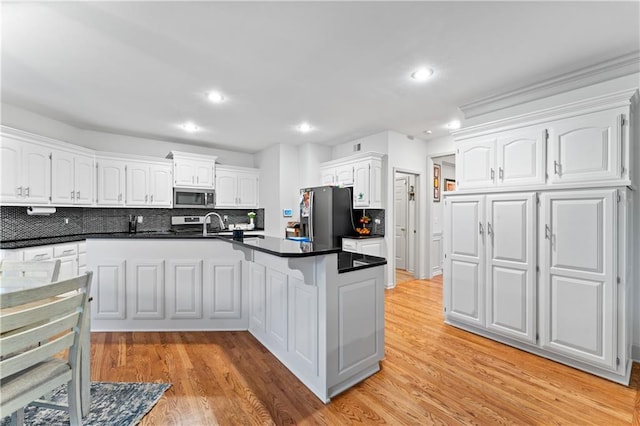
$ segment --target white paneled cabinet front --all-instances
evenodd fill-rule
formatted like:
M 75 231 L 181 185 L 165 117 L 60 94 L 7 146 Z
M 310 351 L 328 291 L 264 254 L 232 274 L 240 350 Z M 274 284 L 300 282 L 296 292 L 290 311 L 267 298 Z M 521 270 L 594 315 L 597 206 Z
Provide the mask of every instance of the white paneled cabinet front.
M 126 261 L 122 258 L 103 258 L 92 270 L 94 271 L 92 287 L 92 292 L 94 300 L 92 307 L 93 318 L 97 319 L 118 320 L 124 320 L 126 316 L 126 310 L 125 303 L 126 299 L 125 286 L 125 269 Z
M 304 281 L 294 277 L 288 277 L 289 281 L 289 299 L 288 310 L 289 320 L 288 324 L 289 346 L 288 350 L 293 358 L 295 363 L 300 366 L 300 370 L 305 372 L 310 377 L 316 377 L 318 373 L 318 287 L 305 284 Z
M 51 156 L 51 150 L 45 146 L 27 142 L 4 135 L 0 147 L 1 165 L 2 163 L 0 200 L 3 204 L 12 203 L 49 204 L 50 200 L 51 189 L 50 184 Z
M 487 244 L 486 319 L 486 327 L 495 332 L 529 343 L 536 343 L 536 236 L 536 193 L 525 194 L 504 194 L 487 196 L 486 238 Z
M 540 321 L 542 346 L 549 350 L 596 366 L 616 370 L 616 332 L 617 328 L 615 266 L 616 256 L 615 240 L 617 209 L 617 190 L 605 190 L 578 191 L 543 194 L 542 199 L 544 238 L 541 242 L 543 265 L 541 287 L 542 311 Z
M 97 158 L 97 205 L 122 206 L 125 204 L 125 185 L 126 177 L 125 162 L 120 160 Z
M 288 277 L 284 273 L 268 268 L 266 270 L 266 328 L 267 338 L 274 344 L 284 351 L 288 351 L 288 303 Z
M 214 180 L 215 158 L 209 160 L 189 158 L 176 158 L 174 155 L 174 186 L 179 187 L 187 187 L 206 188 L 210 189 L 214 188 Z
M 456 173 L 457 189 L 479 188 L 493 186 L 495 182 L 495 151 L 496 137 L 483 137 L 473 139 L 460 144 L 459 148 L 456 151 Z
M 265 336 L 266 332 L 266 267 L 262 265 L 252 262 L 250 263 L 249 293 L 250 302 L 249 311 L 249 329 L 255 336 Z
M 622 157 L 628 155 L 626 147 L 628 138 L 628 124 L 625 120 L 625 108 L 582 115 L 554 123 L 550 141 L 550 152 L 548 168 L 551 184 L 574 182 L 597 182 L 625 178 L 629 172 L 623 169 Z
M 126 280 L 127 294 L 127 305 L 128 316 L 132 319 L 164 319 L 165 291 L 164 275 L 165 269 L 165 261 L 162 259 L 136 259 L 129 261 Z
M 254 169 L 224 166 L 217 166 L 216 171 L 216 207 L 223 207 L 258 208 L 259 179 L 259 171 Z
M 202 318 L 202 290 L 203 284 L 202 277 L 203 259 L 184 259 L 182 260 L 169 260 L 168 287 L 169 292 L 168 297 L 168 316 L 172 319 L 197 319 Z
M 241 283 L 241 268 L 240 261 L 229 261 L 207 260 L 205 266 L 203 297 L 205 303 L 206 317 L 213 319 L 240 319 L 242 314 Z
M 354 156 L 339 160 L 334 160 L 326 163 L 322 163 L 320 170 L 321 179 L 319 184 L 324 185 L 349 186 L 353 188 L 353 204 L 354 208 L 383 208 L 383 166 L 382 162 L 383 156 L 375 153 L 368 153 L 363 155 Z
M 52 154 L 51 186 L 52 190 L 52 204 L 92 205 L 94 196 L 94 178 L 95 170 L 93 157 L 88 155 L 81 155 L 59 150 L 54 150 Z
M 151 207 L 149 206 L 159 207 L 161 206 L 168 207 L 172 204 L 172 193 L 171 166 L 167 164 L 159 164 L 139 162 L 128 162 L 126 166 L 126 206 Z

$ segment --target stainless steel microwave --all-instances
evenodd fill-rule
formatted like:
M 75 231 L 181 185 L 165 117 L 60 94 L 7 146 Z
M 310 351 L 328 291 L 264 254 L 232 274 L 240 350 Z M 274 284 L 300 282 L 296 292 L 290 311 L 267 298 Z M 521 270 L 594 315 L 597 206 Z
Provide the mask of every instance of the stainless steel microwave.
M 212 209 L 215 205 L 215 192 L 212 190 L 208 190 L 185 188 L 174 188 L 173 197 L 173 208 L 193 208 Z

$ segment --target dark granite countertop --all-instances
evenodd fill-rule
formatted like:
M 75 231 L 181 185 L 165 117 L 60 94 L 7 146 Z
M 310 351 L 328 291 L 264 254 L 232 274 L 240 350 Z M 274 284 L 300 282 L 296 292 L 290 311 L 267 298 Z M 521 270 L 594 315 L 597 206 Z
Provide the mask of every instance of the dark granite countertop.
M 341 238 L 356 239 L 361 239 L 380 238 L 384 238 L 384 235 L 378 234 L 369 234 L 365 235 L 357 234 L 356 235 L 352 235 L 344 236 Z
M 378 266 L 382 266 L 388 264 L 385 258 L 380 257 L 349 252 L 342 251 L 338 253 L 338 273 L 343 273 Z

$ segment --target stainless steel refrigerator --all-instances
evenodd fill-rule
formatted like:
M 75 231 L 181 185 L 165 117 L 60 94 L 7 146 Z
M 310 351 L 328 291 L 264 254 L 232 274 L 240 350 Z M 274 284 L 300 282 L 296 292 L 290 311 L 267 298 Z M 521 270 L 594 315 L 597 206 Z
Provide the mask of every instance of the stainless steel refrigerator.
M 352 195 L 351 188 L 344 188 L 323 186 L 321 187 L 305 188 L 301 190 L 300 211 L 300 236 L 307 237 L 311 241 L 315 243 L 338 248 L 341 244 L 341 237 L 354 234 L 352 214 Z

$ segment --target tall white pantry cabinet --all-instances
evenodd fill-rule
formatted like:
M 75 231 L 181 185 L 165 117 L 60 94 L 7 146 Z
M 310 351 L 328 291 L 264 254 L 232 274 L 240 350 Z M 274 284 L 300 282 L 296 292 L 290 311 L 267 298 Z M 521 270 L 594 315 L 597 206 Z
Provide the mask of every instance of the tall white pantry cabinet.
M 638 136 L 636 126 L 638 91 L 634 89 L 455 131 L 457 192 L 445 194 L 445 235 L 444 314 L 447 323 L 623 384 L 629 383 L 632 362 L 631 358 L 634 280 L 631 262 L 633 252 L 632 205 L 632 173 L 636 173 L 633 154 Z

